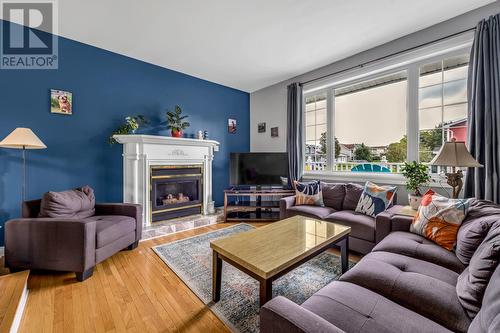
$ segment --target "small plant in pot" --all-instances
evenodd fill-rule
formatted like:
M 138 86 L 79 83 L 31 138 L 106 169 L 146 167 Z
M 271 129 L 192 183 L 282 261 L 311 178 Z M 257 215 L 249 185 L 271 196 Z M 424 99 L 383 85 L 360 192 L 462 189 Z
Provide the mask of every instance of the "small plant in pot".
M 168 111 L 166 112 L 167 118 L 167 128 L 171 130 L 171 133 L 172 137 L 176 137 L 179 138 L 183 136 L 183 130 L 184 130 L 190 126 L 189 122 L 184 121 L 184 119 L 188 118 L 188 116 L 181 116 L 182 112 L 182 110 L 179 106 L 175 106 L 175 108 L 174 112 Z
M 422 198 L 422 194 L 420 190 L 420 187 L 428 183 L 431 179 L 429 173 L 428 166 L 424 164 L 414 161 L 412 162 L 405 162 L 401 170 L 403 175 L 406 179 L 406 187 L 409 192 L 408 196 L 409 204 L 413 210 L 417 210 L 420 205 Z
M 125 118 L 125 123 L 123 124 L 114 131 L 108 139 L 108 143 L 112 145 L 118 143 L 113 136 L 116 135 L 122 135 L 135 134 L 136 130 L 149 124 L 149 120 L 145 116 L 141 115 L 134 116 L 129 116 Z

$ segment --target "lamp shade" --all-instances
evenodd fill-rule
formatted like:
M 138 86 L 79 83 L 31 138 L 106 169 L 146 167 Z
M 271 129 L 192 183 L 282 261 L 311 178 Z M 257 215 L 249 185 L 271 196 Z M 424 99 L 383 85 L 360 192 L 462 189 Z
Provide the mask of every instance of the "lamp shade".
M 43 149 L 47 148 L 45 144 L 35 135 L 31 129 L 27 128 L 17 128 L 12 132 L 0 142 L 0 147 L 6 148 L 19 149 Z
M 442 147 L 439 152 L 429 164 L 432 165 L 442 166 L 463 167 L 482 167 L 482 165 L 474 159 L 474 158 L 467 149 L 465 142 L 452 140 L 453 141 L 446 142 Z

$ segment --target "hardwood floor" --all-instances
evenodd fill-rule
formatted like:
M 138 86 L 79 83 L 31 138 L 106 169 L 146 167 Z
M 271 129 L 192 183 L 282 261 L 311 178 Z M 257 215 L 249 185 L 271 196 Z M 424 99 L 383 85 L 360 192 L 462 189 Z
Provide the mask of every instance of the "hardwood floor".
M 9 332 L 16 327 L 16 323 L 21 316 L 22 312 L 22 304 L 26 297 L 26 287 L 29 271 L 24 271 L 16 273 L 0 276 L 0 333 Z
M 141 242 L 138 248 L 132 251 L 122 251 L 97 266 L 92 277 L 81 283 L 76 282 L 74 273 L 58 273 L 32 272 L 28 281 L 29 295 L 24 315 L 20 327 L 20 332 L 181 332 L 230 332 L 228 328 L 215 316 L 163 262 L 150 248 L 153 246 L 226 227 L 235 223 L 221 223 Z M 258 227 L 266 223 L 252 223 Z M 350 260 L 358 260 L 357 256 L 352 256 Z

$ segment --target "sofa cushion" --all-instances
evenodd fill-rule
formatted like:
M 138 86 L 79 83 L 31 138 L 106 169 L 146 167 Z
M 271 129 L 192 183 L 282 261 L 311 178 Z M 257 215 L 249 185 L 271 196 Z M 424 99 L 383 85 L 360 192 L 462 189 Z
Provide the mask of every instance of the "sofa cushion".
M 410 231 L 423 236 L 435 242 L 444 248 L 450 251 L 454 248 L 457 238 L 457 232 L 467 213 L 471 200 L 467 199 L 451 199 L 440 195 L 431 191 L 424 195 L 417 213 L 410 228 Z
M 296 193 L 295 198 L 295 205 L 314 205 L 323 207 L 324 205 L 322 192 L 321 181 L 313 181 L 305 183 L 303 182 L 294 181 L 294 185 Z
M 372 242 L 375 242 L 375 218 L 363 214 L 357 213 L 351 210 L 344 210 L 342 211 L 335 212 L 329 215 L 325 219 L 328 221 L 341 224 L 351 226 L 351 231 L 350 236 Z
M 468 265 L 471 258 L 476 250 L 482 242 L 493 225 L 500 223 L 500 206 L 492 202 L 484 200 L 472 200 L 469 209 L 468 213 L 459 230 L 457 235 L 456 256 L 466 265 Z
M 453 331 L 466 332 L 471 321 L 459 301 L 455 291 L 458 274 L 443 267 L 425 261 L 387 252 L 372 252 L 366 256 L 353 268 L 340 277 L 342 281 L 353 283 L 371 290 Z
M 481 309 L 472 322 L 470 327 L 469 332 L 479 333 L 496 332 L 500 332 L 500 264 L 494 272 L 486 289 L 483 300 Z
M 84 186 L 73 190 L 58 192 L 46 192 L 43 196 L 41 202 L 39 217 L 58 218 L 71 218 L 80 219 L 89 217 L 95 215 L 95 198 L 93 189 L 88 186 Z
M 447 268 L 457 273 L 461 273 L 465 267 L 452 252 L 448 251 L 422 236 L 408 232 L 401 231 L 397 231 L 391 233 L 374 247 L 373 251 L 384 251 L 403 255 L 430 262 Z
M 369 216 L 375 217 L 384 211 L 389 208 L 393 200 L 396 190 L 396 186 L 380 186 L 373 183 L 369 181 L 367 181 L 364 188 L 357 205 L 355 211 Z
M 96 221 L 96 248 L 100 248 L 109 244 L 132 232 L 134 232 L 136 228 L 136 223 L 135 219 L 127 216 L 111 215 L 105 215 L 101 216 L 94 216 L 87 219 Z
M 485 239 L 477 249 L 470 261 L 469 265 L 459 277 L 456 288 L 459 299 L 471 318 L 474 318 L 480 309 L 485 290 L 493 273 L 498 265 L 500 257 L 500 224 L 495 227 L 491 228 Z
M 295 215 L 302 215 L 323 219 L 334 212 L 336 211 L 333 208 L 307 205 L 302 205 L 298 206 L 294 206 L 289 208 L 288 210 L 288 214 L 287 214 L 289 217 Z
M 345 184 L 346 193 L 344 199 L 342 207 L 342 209 L 346 210 L 350 210 L 354 211 L 356 208 L 364 188 L 361 185 L 353 183 L 347 183 L 349 184 Z
M 344 331 L 338 328 L 326 320 L 295 303 L 282 296 L 277 296 L 265 304 L 260 310 L 260 332 L 265 333 L 275 333 L 279 332 L 296 333 L 314 332 L 345 333 Z
M 351 283 L 335 281 L 320 290 L 302 304 L 303 307 L 312 312 L 325 319 L 339 328 L 346 332 L 358 332 L 362 333 L 375 332 L 450 332 L 449 330 L 430 320 L 410 310 L 403 307 L 380 295 L 369 290 Z
M 322 182 L 323 199 L 325 206 L 333 208 L 336 210 L 343 210 L 342 206 L 344 199 L 346 191 L 345 184 L 339 183 L 328 183 Z

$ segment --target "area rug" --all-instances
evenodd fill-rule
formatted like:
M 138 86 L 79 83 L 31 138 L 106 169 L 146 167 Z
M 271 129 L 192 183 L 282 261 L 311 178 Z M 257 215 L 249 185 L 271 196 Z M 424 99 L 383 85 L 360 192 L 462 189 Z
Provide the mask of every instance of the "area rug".
M 257 281 L 227 263 L 223 263 L 221 300 L 215 304 L 211 301 L 212 283 L 212 252 L 209 245 L 213 240 L 253 229 L 253 226 L 244 223 L 185 239 L 153 247 L 153 249 L 160 257 L 209 308 L 234 332 L 259 332 L 259 308 L 258 299 L 259 285 Z M 340 269 L 340 257 L 330 252 L 324 252 L 273 282 L 273 297 L 279 295 L 284 296 L 296 303 L 301 304 L 313 294 L 333 280 L 338 279 L 341 274 Z M 350 262 L 350 267 L 354 264 Z

